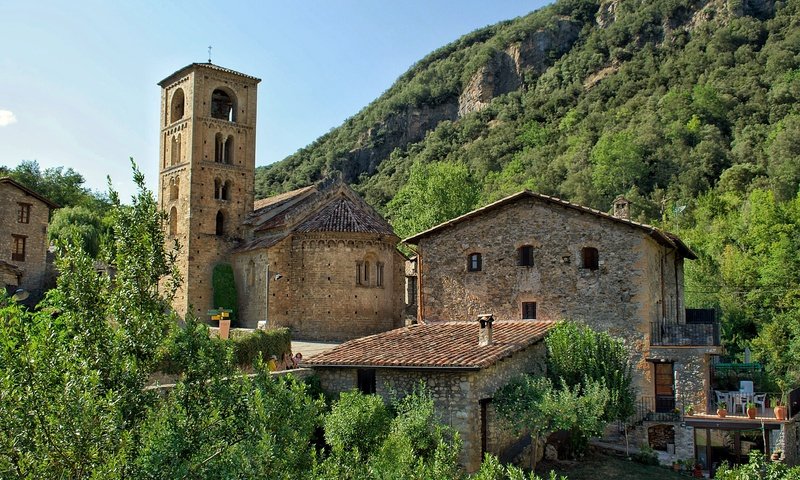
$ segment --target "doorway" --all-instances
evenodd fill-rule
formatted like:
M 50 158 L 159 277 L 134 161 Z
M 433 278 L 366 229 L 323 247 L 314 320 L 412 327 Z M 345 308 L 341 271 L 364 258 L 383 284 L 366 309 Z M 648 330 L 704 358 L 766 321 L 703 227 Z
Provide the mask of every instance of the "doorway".
M 672 412 L 675 408 L 674 381 L 674 363 L 655 363 L 655 391 L 656 413 L 667 413 Z

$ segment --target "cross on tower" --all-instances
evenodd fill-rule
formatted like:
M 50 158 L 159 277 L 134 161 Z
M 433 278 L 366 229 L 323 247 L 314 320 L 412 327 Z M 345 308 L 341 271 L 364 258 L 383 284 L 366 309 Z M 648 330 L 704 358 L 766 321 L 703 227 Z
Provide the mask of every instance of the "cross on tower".
M 211 58 L 211 54 L 212 46 L 208 46 L 208 63 L 211 64 L 212 62 Z

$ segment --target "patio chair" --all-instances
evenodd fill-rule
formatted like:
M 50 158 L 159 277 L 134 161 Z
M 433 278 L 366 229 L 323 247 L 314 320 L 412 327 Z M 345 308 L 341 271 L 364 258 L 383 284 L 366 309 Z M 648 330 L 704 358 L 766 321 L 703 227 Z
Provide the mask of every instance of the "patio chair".
M 735 392 L 731 394 L 731 407 L 733 414 L 736 414 L 737 410 L 741 408 L 742 414 L 746 414 L 747 404 L 751 396 L 746 392 Z
M 730 405 L 730 399 L 728 393 L 719 391 L 720 390 L 715 390 L 716 402 L 717 407 L 719 407 L 720 403 L 724 402 L 729 405 Z
M 760 405 L 760 411 L 763 415 L 765 408 L 766 398 L 767 394 L 758 394 L 753 396 L 753 402 L 758 408 Z
M 744 380 L 746 381 L 740 381 L 740 392 L 747 393 L 753 393 L 753 381 L 748 381 Z

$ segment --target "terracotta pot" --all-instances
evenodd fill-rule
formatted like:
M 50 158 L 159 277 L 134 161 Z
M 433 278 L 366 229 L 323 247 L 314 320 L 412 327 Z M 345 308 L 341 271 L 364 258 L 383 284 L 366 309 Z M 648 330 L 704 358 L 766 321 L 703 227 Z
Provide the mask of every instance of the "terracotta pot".
M 717 411 L 717 415 L 721 418 L 725 418 L 727 414 L 727 410 L 722 409 L 718 409 Z
M 776 420 L 785 420 L 787 416 L 787 407 L 785 406 L 777 406 L 773 409 L 775 416 Z
M 755 419 L 756 417 L 757 412 L 757 408 L 753 407 L 754 408 L 748 408 L 747 410 L 747 414 L 750 419 Z
M 681 464 L 677 462 L 674 462 L 672 466 L 674 471 L 679 472 L 681 469 Z
M 775 452 L 771 454 L 771 459 L 772 461 L 776 461 L 780 460 L 780 455 L 782 455 L 778 452 Z

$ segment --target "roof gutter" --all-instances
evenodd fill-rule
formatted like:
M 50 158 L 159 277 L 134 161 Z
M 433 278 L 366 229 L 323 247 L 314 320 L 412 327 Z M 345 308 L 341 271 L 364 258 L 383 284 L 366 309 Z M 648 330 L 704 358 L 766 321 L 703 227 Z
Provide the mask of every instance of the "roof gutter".
M 478 366 L 410 366 L 400 365 L 396 366 L 384 365 L 358 364 L 341 364 L 328 363 L 324 364 L 301 364 L 301 368 L 346 368 L 369 369 L 388 369 L 411 370 L 432 370 L 441 371 L 445 370 L 460 371 L 477 371 L 486 367 Z

